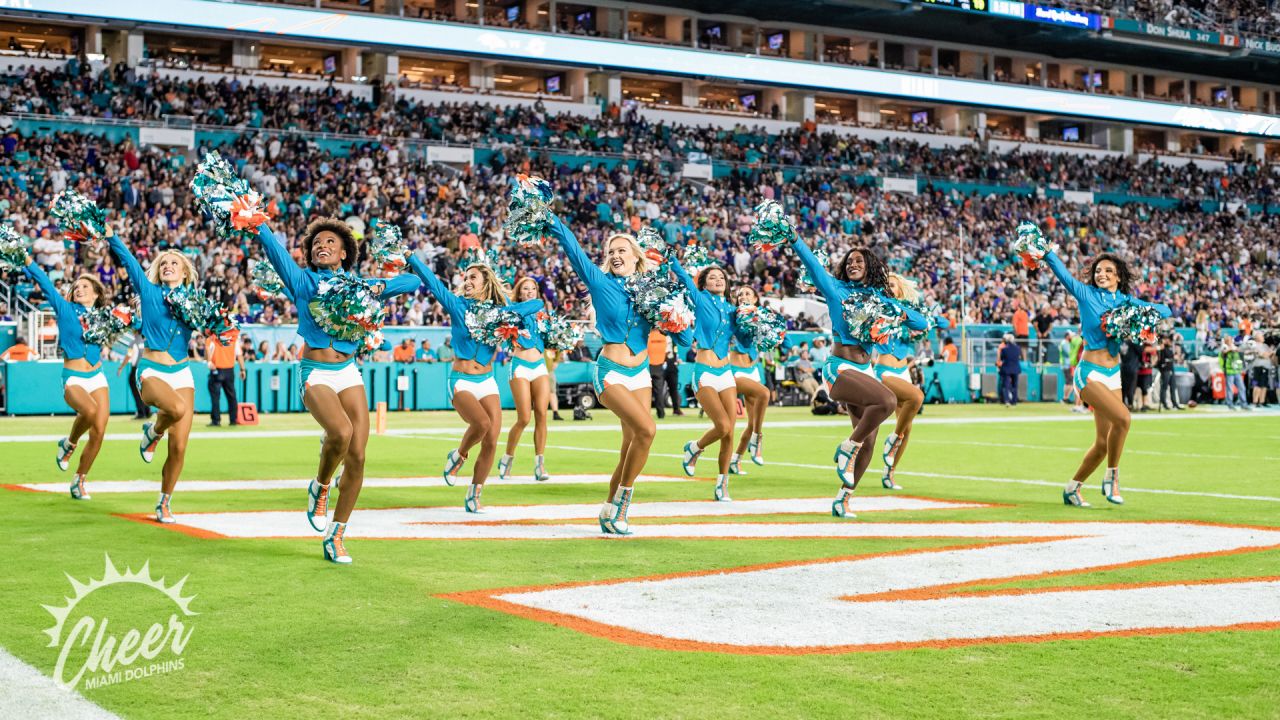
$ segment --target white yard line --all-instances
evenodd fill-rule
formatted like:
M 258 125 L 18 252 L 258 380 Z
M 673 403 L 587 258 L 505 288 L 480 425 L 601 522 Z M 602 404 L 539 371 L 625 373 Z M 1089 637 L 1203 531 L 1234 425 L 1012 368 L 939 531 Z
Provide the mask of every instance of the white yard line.
M 1091 421 L 1091 416 L 1086 414 L 1070 414 L 1059 416 L 957 418 L 941 418 L 921 417 L 915 421 L 915 425 L 956 425 L 1029 424 Z M 259 439 L 306 437 L 320 437 L 320 428 L 291 430 L 194 431 L 189 435 L 192 440 Z M 1280 411 L 1264 410 L 1247 413 L 1208 410 L 1185 414 L 1134 415 L 1135 424 L 1196 419 L 1215 420 L 1257 417 L 1280 417 Z M 849 427 L 849 421 L 842 417 L 838 419 L 767 422 L 767 428 Z M 462 428 L 459 420 L 459 427 L 403 428 L 386 431 L 386 436 L 432 436 L 461 434 Z M 614 424 L 600 425 L 557 425 L 550 428 L 550 434 L 572 433 L 619 432 Z M 0 435 L 0 443 L 24 443 L 57 442 L 64 434 L 38 434 L 34 435 Z M 659 424 L 659 430 L 706 430 L 709 420 Z M 106 434 L 107 441 L 140 439 L 140 430 L 126 433 L 115 432 Z
M 103 709 L 78 693 L 64 689 L 33 666 L 25 663 L 0 647 L 0 718 L 23 718 L 27 720 L 121 720 L 118 716 Z

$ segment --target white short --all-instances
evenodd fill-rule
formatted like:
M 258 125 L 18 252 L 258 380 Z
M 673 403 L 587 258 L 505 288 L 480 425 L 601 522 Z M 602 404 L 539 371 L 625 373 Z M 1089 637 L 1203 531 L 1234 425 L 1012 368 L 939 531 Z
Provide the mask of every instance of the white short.
M 195 388 L 193 376 L 188 366 L 174 372 L 163 372 L 150 367 L 142 368 L 139 374 L 140 381 L 152 377 L 158 378 L 175 390 Z
M 881 382 L 886 378 L 894 378 L 908 384 L 912 384 L 909 366 L 905 366 L 898 368 L 880 365 L 876 365 L 876 373 Z
M 83 389 L 90 394 L 98 390 L 108 388 L 108 382 L 104 373 L 98 371 L 89 377 L 71 376 L 64 379 L 64 389 L 72 387 L 78 387 Z
M 302 381 L 304 394 L 309 387 L 326 387 L 332 389 L 334 393 L 340 393 L 352 387 L 363 386 L 364 382 L 361 373 L 353 362 L 334 369 L 320 367 L 308 368 L 304 367 L 304 375 Z
M 541 362 L 533 368 L 519 362 L 513 363 L 512 379 L 518 379 L 532 382 L 538 378 L 548 376 L 549 373 L 545 362 Z
M 478 401 L 487 397 L 499 395 L 499 387 L 494 377 L 490 373 L 481 380 L 468 380 L 465 375 L 452 374 L 449 381 L 448 396 L 451 403 L 456 394 L 464 392 L 473 395 Z
M 736 390 L 736 383 L 732 367 L 727 365 L 721 368 L 711 368 L 698 364 L 696 368 L 695 384 L 698 389 L 708 388 L 712 389 L 718 393 L 727 390 Z
M 603 387 L 621 386 L 630 391 L 634 391 L 652 388 L 651 376 L 647 371 L 634 375 L 628 375 L 615 370 L 609 370 L 601 379 Z

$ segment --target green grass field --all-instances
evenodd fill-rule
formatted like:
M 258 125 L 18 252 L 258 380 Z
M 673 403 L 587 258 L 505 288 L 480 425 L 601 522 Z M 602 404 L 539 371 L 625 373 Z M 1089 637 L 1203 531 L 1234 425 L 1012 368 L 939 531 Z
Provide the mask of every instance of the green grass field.
M 764 655 L 661 649 L 630 644 L 439 597 L 463 591 L 639 577 L 955 545 L 955 538 L 806 539 L 645 539 L 646 519 L 635 520 L 636 537 L 626 540 L 350 540 L 351 568 L 324 563 L 317 539 L 205 539 L 115 516 L 150 511 L 155 493 L 98 494 L 85 503 L 58 494 L 0 490 L 8 512 L 0 534 L 7 548 L 0 592 L 0 647 L 49 676 L 58 658 L 44 632 L 53 622 L 41 604 L 58 605 L 71 591 L 68 578 L 101 577 L 105 551 L 121 569 L 144 564 L 170 582 L 189 574 L 184 591 L 194 595 L 182 670 L 82 691 L 88 700 L 126 718 L 463 717 L 628 717 L 675 718 L 806 717 L 976 717 L 1280 718 L 1280 629 L 1263 629 L 1104 637 L 828 654 Z M 1059 493 L 1093 434 L 1092 424 L 1055 406 L 1028 405 L 1017 408 L 929 406 L 915 431 L 898 477 L 907 495 L 1001 505 L 989 508 L 865 513 L 852 523 L 1183 520 L 1280 528 L 1280 415 L 1199 411 L 1176 418 L 1136 417 L 1123 464 L 1127 504 L 1117 508 L 1102 501 L 1097 473 L 1088 487 L 1091 510 L 1064 508 Z M 184 480 L 303 478 L 315 473 L 317 435 L 262 438 L 261 430 L 316 430 L 308 416 L 264 416 L 262 425 L 191 440 Z M 837 484 L 827 461 L 847 427 L 765 427 L 767 465 L 732 481 L 734 499 L 831 497 Z M 1280 576 L 1280 550 L 1273 549 L 985 585 L 984 589 L 1149 583 Z M 597 410 L 593 423 L 556 423 L 549 440 L 550 473 L 610 473 L 617 437 L 612 416 Z M 16 442 L 17 436 L 65 433 L 69 417 L 0 420 L 5 484 L 71 481 L 53 466 L 53 442 Z M 456 435 L 378 435 L 369 440 L 369 477 L 435 476 Z M 174 514 L 282 509 L 302 514 L 304 494 L 294 490 L 183 493 L 181 483 L 173 502 Z M 115 417 L 109 432 L 131 435 L 107 442 L 89 481 L 158 479 L 163 450 L 151 467 L 137 458 L 134 421 Z M 120 629 L 171 611 L 160 596 L 118 586 L 90 596 L 75 612 L 105 616 Z M 602 484 L 501 485 L 494 481 L 483 497 L 489 506 L 599 503 Z M 462 505 L 463 488 L 365 488 L 351 526 L 373 508 Z M 678 448 L 699 431 L 669 426 L 701 422 L 689 415 L 662 422 L 647 473 L 679 475 Z M 640 484 L 635 502 L 711 499 L 714 459 L 707 457 L 699 468 L 702 481 Z M 391 430 L 458 427 L 452 413 L 393 415 Z M 756 515 L 737 522 L 832 522 L 819 511 L 811 517 Z M 877 459 L 858 493 L 882 496 Z M 772 422 L 816 420 L 801 410 L 772 409 Z M 849 602 L 829 623 L 859 623 L 859 604 Z M 531 472 L 532 448 L 524 447 L 516 473 Z M 1107 616 L 1111 607 L 1078 606 L 1080 616 Z M 937 418 L 981 420 L 937 424 Z M 741 627 L 745 642 L 758 628 Z

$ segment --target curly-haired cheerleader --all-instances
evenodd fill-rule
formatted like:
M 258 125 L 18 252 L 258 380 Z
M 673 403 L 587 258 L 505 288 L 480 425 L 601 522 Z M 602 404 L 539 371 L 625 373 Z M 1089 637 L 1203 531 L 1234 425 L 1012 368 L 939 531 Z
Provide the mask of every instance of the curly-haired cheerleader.
M 499 480 L 509 477 L 515 454 L 524 430 L 532 419 L 534 423 L 534 446 L 535 450 L 534 479 L 540 482 L 548 480 L 544 457 L 547 438 L 547 423 L 553 387 L 545 355 L 546 346 L 534 315 L 526 323 L 527 337 L 516 338 L 511 354 L 513 361 L 510 387 L 517 414 L 516 420 L 508 432 L 505 454 L 500 458 L 498 465 Z M 542 299 L 541 289 L 537 281 L 529 276 L 516 281 L 512 289 L 512 298 L 514 303 L 523 303 Z
M 627 277 L 650 270 L 645 254 L 633 235 L 619 233 L 609 235 L 603 249 L 604 259 L 600 266 L 594 266 L 574 235 L 560 218 L 556 218 L 550 230 L 573 268 L 589 290 L 596 315 L 596 326 L 605 343 L 596 360 L 594 387 L 603 404 L 621 420 L 622 438 L 618 463 L 612 475 L 608 497 L 599 514 L 600 527 L 604 533 L 630 535 L 627 516 L 633 493 L 634 482 L 644 467 L 656 434 L 656 425 L 650 413 L 652 392 L 647 349 L 651 324 L 637 308 L 625 285 Z
M 853 427 L 851 435 L 836 448 L 834 460 L 841 487 L 832 505 L 831 514 L 837 517 L 854 517 L 848 506 L 852 494 L 870 462 L 873 453 L 879 425 L 892 414 L 896 406 L 895 394 L 876 378 L 868 348 L 854 335 L 844 314 L 844 301 L 854 294 L 874 294 L 888 300 L 887 268 L 883 260 L 868 248 L 854 247 L 838 262 L 834 276 L 812 252 L 802 238 L 795 237 L 794 248 L 827 305 L 836 342 L 831 355 L 824 365 L 823 375 L 830 388 L 830 397 L 848 408 Z M 927 326 L 926 318 L 903 306 L 909 328 L 922 329 Z
M 923 391 L 911 381 L 910 370 L 916 348 L 914 342 L 896 336 L 877 357 L 875 371 L 882 383 L 892 391 L 897 399 L 895 431 L 885 440 L 882 452 L 884 467 L 882 486 L 887 489 L 903 489 L 895 482 L 894 473 L 900 462 L 908 441 L 915 418 L 922 406 L 924 398 Z M 892 296 L 909 304 L 919 303 L 920 292 L 915 282 L 896 273 L 890 273 L 888 280 L 888 286 Z M 946 329 L 950 326 L 948 320 L 939 316 L 936 320 L 938 328 Z
M 450 315 L 452 342 L 455 354 L 448 383 L 448 394 L 452 405 L 468 426 L 457 448 L 447 454 L 443 474 L 445 482 L 451 486 L 473 447 L 480 446 L 464 503 L 465 510 L 470 513 L 482 512 L 480 497 L 485 482 L 493 466 L 502 421 L 499 388 L 494 376 L 493 363 L 497 348 L 492 339 L 475 337 L 467 317 L 479 307 L 504 307 L 520 316 L 520 325 L 524 325 L 525 316 L 534 314 L 543 309 L 543 301 L 535 299 L 507 307 L 504 285 L 490 266 L 478 263 L 469 265 L 463 275 L 463 297 L 454 294 L 420 257 L 410 256 L 410 268 L 425 282 L 426 288 Z
M 739 464 L 744 453 L 757 465 L 764 465 L 763 452 L 763 424 L 765 414 L 769 406 L 771 395 L 760 358 L 760 350 L 742 326 L 736 324 L 729 357 L 738 394 L 743 397 L 746 414 L 746 425 L 734 454 L 730 457 L 729 474 L 745 475 Z M 748 285 L 740 285 L 733 294 L 739 312 L 746 308 L 760 307 L 760 298 L 755 289 Z
M 1167 305 L 1148 303 L 1131 296 L 1131 274 L 1125 262 L 1115 255 L 1103 252 L 1090 262 L 1087 284 L 1075 279 L 1055 252 L 1051 250 L 1044 256 L 1053 273 L 1077 301 L 1085 347 L 1073 381 L 1082 398 L 1093 410 L 1096 434 L 1094 442 L 1085 455 L 1073 478 L 1063 490 L 1063 504 L 1080 507 L 1089 507 L 1080 491 L 1083 484 L 1104 459 L 1107 463 L 1102 485 L 1104 498 L 1114 504 L 1124 504 L 1119 488 L 1118 467 L 1131 421 L 1130 412 L 1122 398 L 1119 361 L 1119 342 L 1107 336 L 1103 328 L 1103 317 L 1106 312 L 1127 304 L 1153 307 L 1165 319 L 1172 314 Z
M 176 523 L 170 509 L 171 498 L 184 465 L 194 410 L 194 380 L 188 365 L 188 348 L 194 328 L 177 318 L 166 299 L 181 286 L 195 286 L 199 281 L 191 259 L 172 249 L 159 252 L 145 272 L 132 253 L 110 227 L 106 234 L 109 246 L 119 263 L 127 272 L 131 284 L 138 298 L 142 333 L 146 348 L 137 364 L 137 379 L 142 400 L 159 411 L 156 423 L 143 423 L 140 453 L 144 462 L 151 463 L 160 440 L 168 435 L 168 453 L 162 471 L 162 485 L 155 511 L 157 522 Z
M 55 458 L 58 469 L 65 472 L 81 438 L 87 434 L 88 439 L 80 458 L 70 490 L 71 498 L 81 500 L 91 499 L 85 483 L 102 443 L 110 415 L 110 400 L 107 380 L 101 368 L 101 346 L 87 340 L 82 320 L 91 309 L 103 309 L 107 307 L 106 289 L 94 275 L 80 275 L 73 284 L 69 297 L 63 297 L 40 266 L 29 257 L 23 272 L 39 286 L 53 309 L 58 327 L 58 342 L 63 355 L 63 373 L 64 399 L 76 414 L 69 435 L 59 440 Z
M 266 224 L 259 227 L 258 238 L 267 258 L 280 277 L 297 310 L 299 334 L 306 344 L 300 363 L 303 404 L 324 430 L 323 448 L 317 473 L 308 488 L 306 517 L 313 528 L 323 532 L 322 548 L 325 559 L 344 565 L 353 562 L 344 545 L 346 528 L 362 487 L 369 428 L 369 411 L 364 381 L 354 362 L 359 341 L 335 338 L 318 325 L 314 313 L 323 312 L 326 296 L 322 291 L 344 274 L 349 274 L 358 260 L 359 246 L 349 226 L 340 220 L 330 218 L 313 220 L 303 232 L 303 254 L 307 268 L 299 268 L 288 251 Z M 416 291 L 422 283 L 409 273 L 384 280 L 362 280 L 381 300 Z M 331 479 L 340 463 L 344 467 L 332 521 L 328 520 Z
M 723 268 L 713 265 L 700 271 L 696 280 L 690 276 L 674 254 L 670 263 L 676 275 L 684 284 L 694 302 L 695 334 L 698 344 L 693 381 L 698 402 L 712 422 L 712 426 L 700 439 L 687 442 L 683 449 L 682 467 L 687 476 L 694 474 L 698 458 L 711 444 L 719 443 L 717 476 L 713 497 L 718 501 L 729 501 L 728 482 L 730 459 L 733 449 L 733 436 L 736 423 L 736 385 L 729 359 L 730 342 L 733 336 L 735 309 L 726 298 L 729 292 L 728 276 Z

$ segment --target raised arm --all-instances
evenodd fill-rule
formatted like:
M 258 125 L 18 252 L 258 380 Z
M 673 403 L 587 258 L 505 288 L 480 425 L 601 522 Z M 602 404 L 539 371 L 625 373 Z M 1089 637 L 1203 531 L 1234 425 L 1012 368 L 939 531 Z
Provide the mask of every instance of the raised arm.
M 556 217 L 551 229 L 552 234 L 565 254 L 570 264 L 582 280 L 589 285 L 598 284 L 605 280 L 605 273 L 593 263 L 581 246 L 575 235 L 560 218 Z
M 24 273 L 38 285 L 57 315 L 70 311 L 75 312 L 72 304 L 61 295 L 45 272 L 32 258 L 28 257 L 28 262 L 24 269 Z
M 410 267 L 423 282 L 427 291 L 452 315 L 464 313 L 465 309 L 462 302 L 434 272 L 434 271 L 416 255 L 409 255 L 408 262 Z
M 1064 285 L 1068 292 L 1078 299 L 1085 295 L 1088 287 L 1072 275 L 1055 251 L 1049 251 L 1045 256 L 1051 270 L 1060 282 Z
M 695 279 L 689 275 L 687 271 L 680 262 L 675 253 L 671 253 L 670 258 L 670 264 L 676 275 L 685 286 L 691 295 L 696 297 L 699 292 Z
M 895 299 L 891 297 L 886 297 L 887 300 L 901 311 L 905 316 L 906 320 L 905 325 L 912 330 L 921 331 L 928 328 L 928 318 L 923 314 L 918 311 L 909 304 Z
M 1126 296 L 1129 301 L 1137 305 L 1155 308 L 1162 318 L 1168 318 L 1172 316 L 1172 310 L 1166 304 L 1149 302 L 1133 296 Z
M 534 316 L 539 312 L 543 311 L 546 307 L 544 300 L 540 298 L 533 299 L 508 305 L 507 309 L 517 313 L 521 316 L 526 318 Z
M 304 282 L 304 273 L 279 239 L 266 224 L 259 227 L 258 234 L 259 243 L 272 266 L 280 277 L 288 290 L 291 297 L 296 296 L 297 288 Z
M 802 237 L 796 237 L 793 246 L 802 263 L 808 271 L 811 280 L 823 296 L 829 298 L 836 298 L 838 294 L 838 287 L 835 280 L 824 265 L 812 252 Z
M 144 270 L 131 251 L 109 226 L 107 232 L 108 244 L 118 263 L 125 268 L 131 284 L 135 292 L 140 298 L 144 298 L 155 292 L 156 288 L 147 278 Z

